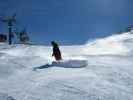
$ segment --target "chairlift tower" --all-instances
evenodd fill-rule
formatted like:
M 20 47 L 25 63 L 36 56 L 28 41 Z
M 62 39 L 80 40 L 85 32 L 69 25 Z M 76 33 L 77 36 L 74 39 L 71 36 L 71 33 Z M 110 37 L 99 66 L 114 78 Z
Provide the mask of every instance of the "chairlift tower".
M 17 22 L 16 21 L 15 16 L 16 18 L 16 14 L 12 15 L 14 16 L 9 16 L 7 17 L 2 19 L 2 23 L 3 22 L 7 23 L 8 27 L 8 33 L 9 31 L 8 36 L 8 42 L 10 46 L 12 43 L 12 39 L 13 35 L 12 30 L 13 23 Z

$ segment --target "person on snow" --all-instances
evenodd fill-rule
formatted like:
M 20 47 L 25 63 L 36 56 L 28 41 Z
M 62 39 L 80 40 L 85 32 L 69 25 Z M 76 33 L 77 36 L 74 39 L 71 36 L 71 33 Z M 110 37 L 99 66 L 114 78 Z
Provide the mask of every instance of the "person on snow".
M 62 60 L 62 58 L 60 50 L 58 44 L 54 41 L 51 42 L 51 43 L 53 47 L 53 50 L 52 57 L 53 55 L 56 61 Z

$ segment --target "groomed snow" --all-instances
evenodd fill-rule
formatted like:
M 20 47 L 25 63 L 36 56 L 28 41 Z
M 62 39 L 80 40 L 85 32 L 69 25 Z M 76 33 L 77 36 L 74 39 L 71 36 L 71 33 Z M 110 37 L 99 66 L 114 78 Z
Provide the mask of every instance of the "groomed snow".
M 64 60 L 59 64 L 53 64 L 52 67 L 42 68 L 44 69 L 33 70 L 34 68 L 43 66 L 47 64 L 51 64 L 54 59 L 51 55 L 52 48 L 48 46 L 26 45 L 14 45 L 10 46 L 5 44 L 0 44 L 0 100 L 133 100 L 133 58 L 132 52 L 133 48 L 132 46 L 133 42 L 133 34 L 127 33 L 113 35 L 106 38 L 96 40 L 88 43 L 84 45 L 76 46 L 61 46 L 61 51 L 63 52 L 63 56 Z M 81 67 L 78 65 L 85 65 Z

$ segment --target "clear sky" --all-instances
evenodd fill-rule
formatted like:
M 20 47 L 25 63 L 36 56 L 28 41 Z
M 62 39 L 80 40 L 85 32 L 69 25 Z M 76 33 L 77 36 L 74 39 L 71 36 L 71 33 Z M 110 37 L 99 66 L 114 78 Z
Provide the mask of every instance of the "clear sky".
M 0 0 L 0 15 L 3 16 L 10 15 L 14 13 L 17 13 L 17 24 L 18 30 L 20 30 L 24 28 L 26 28 L 28 33 L 29 33 L 31 40 L 35 42 L 35 43 L 44 44 L 49 44 L 51 40 L 55 40 L 59 42 L 61 44 L 82 44 L 89 40 L 90 39 L 102 37 L 107 36 L 113 33 L 119 32 L 119 31 L 124 29 L 128 26 L 133 24 L 133 0 Z M 2 32 L 6 33 L 7 31 L 6 25 L 0 22 L 0 32 Z

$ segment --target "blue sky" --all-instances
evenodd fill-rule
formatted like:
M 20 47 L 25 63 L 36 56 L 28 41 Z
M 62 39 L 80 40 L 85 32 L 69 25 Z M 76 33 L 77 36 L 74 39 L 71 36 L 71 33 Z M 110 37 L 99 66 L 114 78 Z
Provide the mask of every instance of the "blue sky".
M 1 16 L 5 16 L 10 15 L 14 13 L 17 13 L 17 29 L 20 30 L 24 28 L 26 28 L 28 33 L 29 33 L 31 40 L 35 42 L 35 43 L 44 44 L 49 44 L 51 40 L 55 40 L 57 41 L 61 44 L 83 44 L 90 39 L 92 39 L 107 36 L 125 29 L 128 25 L 133 25 L 133 0 L 0 0 L 0 14 Z M 6 25 L 0 22 L 0 32 L 4 33 L 8 32 L 7 31 Z

